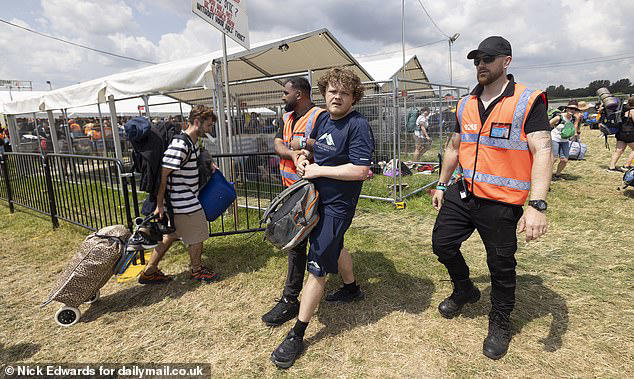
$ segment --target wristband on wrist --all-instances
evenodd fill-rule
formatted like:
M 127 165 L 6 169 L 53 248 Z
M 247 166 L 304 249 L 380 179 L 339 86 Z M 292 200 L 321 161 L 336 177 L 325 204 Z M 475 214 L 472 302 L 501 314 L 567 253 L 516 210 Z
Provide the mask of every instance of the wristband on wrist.
M 437 184 L 436 188 L 437 190 L 446 191 L 447 188 L 449 184 L 447 183 L 442 182 L 438 181 Z
M 304 137 L 300 137 L 299 143 L 299 147 L 300 149 L 304 149 L 306 146 L 306 138 Z

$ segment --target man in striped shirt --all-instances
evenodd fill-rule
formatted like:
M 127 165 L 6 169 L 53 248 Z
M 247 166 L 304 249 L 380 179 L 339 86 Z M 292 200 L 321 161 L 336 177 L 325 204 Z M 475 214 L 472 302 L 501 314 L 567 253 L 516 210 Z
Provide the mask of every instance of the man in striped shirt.
M 158 266 L 165 253 L 176 240 L 181 239 L 189 248 L 192 279 L 211 283 L 217 275 L 202 265 L 201 258 L 203 243 L 209 236 L 208 225 L 204 212 L 198 199 L 199 187 L 198 162 L 199 150 L 197 146 L 197 139 L 210 131 L 217 118 L 211 109 L 200 104 L 192 109 L 189 116 L 189 126 L 181 136 L 173 138 L 163 156 L 162 164 L 161 181 L 157 196 L 157 207 L 154 213 L 164 217 L 165 205 L 169 204 L 173 213 L 173 222 L 176 232 L 164 236 L 162 241 L 154 250 L 146 267 L 139 277 L 139 283 L 144 284 L 163 283 L 169 281 L 173 278 L 162 273 Z M 214 165 L 211 172 L 215 171 Z

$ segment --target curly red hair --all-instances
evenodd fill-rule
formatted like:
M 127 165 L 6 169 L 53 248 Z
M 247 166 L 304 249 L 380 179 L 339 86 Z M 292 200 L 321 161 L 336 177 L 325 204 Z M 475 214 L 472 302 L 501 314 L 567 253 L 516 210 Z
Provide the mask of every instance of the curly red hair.
M 353 96 L 353 104 L 355 104 L 364 97 L 364 88 L 358 75 L 356 75 L 351 69 L 337 67 L 330 70 L 318 80 L 318 86 L 321 94 L 325 97 L 326 90 L 329 84 L 336 86 L 340 86 L 352 92 Z

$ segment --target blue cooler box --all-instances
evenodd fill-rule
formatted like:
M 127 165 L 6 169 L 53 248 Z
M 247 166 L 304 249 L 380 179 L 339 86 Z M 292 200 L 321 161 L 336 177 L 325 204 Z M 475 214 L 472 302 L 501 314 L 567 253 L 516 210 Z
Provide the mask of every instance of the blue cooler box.
M 204 211 L 208 221 L 213 221 L 221 215 L 235 200 L 237 195 L 233 185 L 227 181 L 220 170 L 216 170 L 208 182 L 200 191 L 199 196 L 199 200 Z

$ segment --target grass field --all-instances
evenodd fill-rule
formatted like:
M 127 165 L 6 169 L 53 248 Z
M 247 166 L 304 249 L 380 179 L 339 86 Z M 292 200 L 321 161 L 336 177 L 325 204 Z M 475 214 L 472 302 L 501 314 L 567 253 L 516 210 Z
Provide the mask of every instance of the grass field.
M 481 355 L 482 342 L 487 332 L 490 286 L 483 245 L 476 234 L 462 247 L 474 278 L 483 293 L 482 299 L 454 320 L 444 320 L 435 307 L 452 290 L 443 266 L 437 262 L 431 248 L 431 233 L 435 215 L 428 194 L 409 199 L 406 210 L 393 210 L 391 204 L 362 200 L 345 242 L 353 257 L 357 278 L 366 293 L 366 300 L 350 305 L 333 305 L 322 302 L 307 332 L 308 350 L 289 371 L 278 371 L 269 360 L 270 353 L 280 342 L 292 324 L 277 328 L 264 327 L 259 318 L 281 293 L 286 271 L 286 256 L 262 241 L 262 234 L 218 237 L 205 242 L 204 261 L 222 274 L 220 282 L 204 285 L 194 283 L 187 277 L 188 257 L 182 245 L 169 252 L 161 268 L 178 276 L 167 286 L 149 286 L 111 281 L 103 288 L 100 302 L 82 306 L 82 321 L 70 328 L 61 328 L 52 320 L 58 304 L 39 309 L 56 278 L 88 232 L 65 223 L 54 231 L 48 218 L 20 209 L 11 215 L 5 202 L 0 202 L 0 228 L 2 232 L 0 300 L 0 362 L 210 362 L 214 376 L 227 377 L 295 376 L 303 377 L 634 377 L 634 260 L 632 256 L 634 221 L 634 190 L 618 191 L 622 176 L 605 170 L 610 155 L 595 131 L 585 130 L 583 135 L 590 148 L 586 161 L 571 162 L 565 171 L 566 180 L 554 182 L 549 197 L 549 234 L 534 243 L 519 243 L 517 305 L 512 316 L 514 336 L 507 357 L 495 362 Z M 331 290 L 341 285 L 338 277 L 330 277 L 327 286 Z

